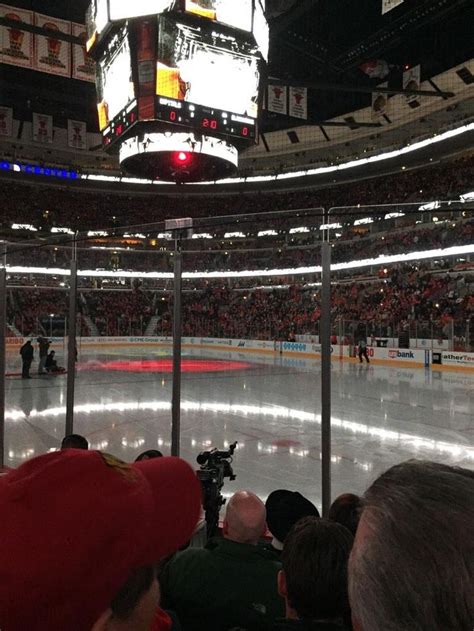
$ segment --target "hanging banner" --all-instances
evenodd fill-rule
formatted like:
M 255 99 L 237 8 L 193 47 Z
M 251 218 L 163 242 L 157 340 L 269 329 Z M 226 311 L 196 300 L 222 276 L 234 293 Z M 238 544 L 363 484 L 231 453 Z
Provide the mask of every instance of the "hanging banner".
M 403 72 L 403 89 L 405 90 L 412 89 L 416 90 L 420 90 L 421 68 L 419 64 Z M 406 95 L 406 99 L 408 103 L 419 101 L 419 95 Z
M 32 131 L 33 135 L 33 141 L 36 142 L 46 144 L 51 144 L 53 141 L 53 121 L 52 116 L 44 114 L 33 113 L 33 127 Z
M 268 111 L 277 113 L 287 115 L 288 111 L 287 103 L 288 91 L 287 86 L 277 85 L 268 85 Z
M 74 44 L 72 46 L 72 77 L 75 79 L 95 82 L 95 63 L 93 59 L 87 55 L 86 48 L 87 34 L 85 26 L 77 23 L 72 23 L 72 35 L 81 39 L 83 43 L 82 45 Z
M 33 68 L 33 34 L 26 31 L 10 27 L 0 26 L 0 62 L 2 63 L 29 68 Z M 32 25 L 34 13 L 2 4 L 0 6 L 0 17 L 7 19 L 26 23 Z
M 62 76 L 67 77 L 71 76 L 71 44 L 52 36 L 35 35 L 35 69 L 40 71 Z M 71 32 L 71 23 L 67 21 L 36 13 L 35 18 L 36 26 L 52 31 L 61 32 L 69 35 Z
M 0 106 L 0 137 L 11 137 L 13 133 L 13 112 L 12 108 L 4 107 Z
M 72 120 L 68 119 L 68 146 L 74 148 L 83 150 L 87 149 L 87 143 L 86 122 L 82 121 Z
M 372 119 L 377 119 L 381 118 L 388 113 L 389 103 L 388 94 L 383 93 L 373 92 L 372 95 Z M 387 88 L 388 83 L 386 82 L 377 87 Z
M 382 0 L 382 15 L 390 11 L 398 6 L 404 2 L 404 0 Z
M 289 92 L 289 114 L 290 116 L 306 120 L 308 118 L 307 97 L 307 88 L 290 87 Z

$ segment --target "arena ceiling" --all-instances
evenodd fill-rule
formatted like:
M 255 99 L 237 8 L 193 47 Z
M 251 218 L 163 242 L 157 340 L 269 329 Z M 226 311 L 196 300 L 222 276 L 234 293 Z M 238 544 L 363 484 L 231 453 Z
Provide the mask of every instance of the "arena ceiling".
M 309 100 L 310 122 L 315 124 L 367 106 L 371 100 L 371 90 L 381 79 L 371 79 L 358 67 L 367 60 L 382 59 L 390 65 L 389 87 L 400 87 L 403 66 L 421 64 L 423 79 L 440 73 L 474 56 L 474 39 L 471 34 L 474 21 L 474 2 L 470 0 L 407 0 L 385 15 L 381 13 L 382 0 L 266 0 L 271 34 L 269 76 L 296 84 L 301 83 L 309 86 Z M 20 116 L 41 107 L 49 109 L 59 123 L 69 118 L 86 117 L 91 130 L 97 127 L 94 86 L 79 82 L 3 66 L 0 87 L 5 99 L 14 102 Z M 62 3 L 55 0 L 10 0 L 8 4 L 79 22 L 83 20 L 89 0 Z M 294 126 L 294 120 L 264 112 L 261 131 L 267 132 Z

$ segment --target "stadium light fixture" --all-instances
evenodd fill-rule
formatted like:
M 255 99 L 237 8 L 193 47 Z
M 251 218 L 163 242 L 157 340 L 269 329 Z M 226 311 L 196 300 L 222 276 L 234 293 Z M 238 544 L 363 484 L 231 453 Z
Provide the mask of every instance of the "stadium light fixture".
M 51 233 L 63 234 L 74 235 L 74 232 L 70 229 L 66 227 L 52 227 L 51 229 Z
M 321 230 L 325 230 L 338 229 L 342 228 L 342 224 L 338 223 L 329 223 L 327 224 L 321 224 L 319 228 Z
M 10 226 L 12 230 L 24 230 L 37 232 L 39 230 L 30 224 L 22 224 L 14 223 Z
M 405 216 L 405 213 L 401 212 L 391 212 L 393 213 L 388 213 L 384 216 L 384 220 L 388 220 L 391 219 Z
M 300 227 L 291 228 L 289 231 L 289 234 L 308 233 L 310 232 L 310 229 L 307 227 L 302 226 Z

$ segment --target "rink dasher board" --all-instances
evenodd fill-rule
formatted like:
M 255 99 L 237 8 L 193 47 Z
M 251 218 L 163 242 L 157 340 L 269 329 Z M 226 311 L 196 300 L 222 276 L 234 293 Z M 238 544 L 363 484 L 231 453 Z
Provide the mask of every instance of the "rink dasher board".
M 262 340 L 249 340 L 222 338 L 182 337 L 182 348 L 195 348 L 205 350 L 228 351 L 266 355 L 280 355 L 290 357 L 312 358 L 319 359 L 321 355 L 321 344 L 305 342 L 286 342 Z M 439 351 L 440 363 L 433 364 L 433 351 L 426 349 L 381 348 L 368 346 L 367 349 L 370 361 L 375 365 L 421 368 L 431 367 L 437 370 L 460 370 L 474 372 L 474 353 L 447 351 Z M 88 347 L 95 348 L 103 346 L 150 346 L 170 348 L 172 344 L 172 336 L 127 336 L 107 337 L 78 337 L 78 348 Z M 337 345 L 331 345 L 331 359 L 359 363 L 358 347 Z M 9 336 L 6 340 L 7 351 L 17 351 L 27 338 Z M 53 345 L 67 345 L 67 338 L 50 338 Z

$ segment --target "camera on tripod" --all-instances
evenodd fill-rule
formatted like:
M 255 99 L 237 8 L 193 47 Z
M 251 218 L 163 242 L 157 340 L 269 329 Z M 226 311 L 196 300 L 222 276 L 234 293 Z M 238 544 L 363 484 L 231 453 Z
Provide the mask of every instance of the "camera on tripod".
M 207 532 L 207 537 L 210 538 L 217 534 L 220 509 L 227 502 L 221 493 L 224 483 L 225 477 L 235 481 L 236 477 L 233 471 L 231 464 L 233 459 L 233 455 L 238 443 L 236 441 L 231 444 L 227 450 L 218 450 L 215 448 L 209 451 L 201 452 L 197 457 L 197 461 L 201 468 L 197 472 L 197 476 L 201 482 L 202 488 L 202 501 L 205 512 L 205 516 Z

